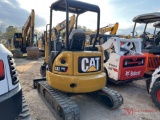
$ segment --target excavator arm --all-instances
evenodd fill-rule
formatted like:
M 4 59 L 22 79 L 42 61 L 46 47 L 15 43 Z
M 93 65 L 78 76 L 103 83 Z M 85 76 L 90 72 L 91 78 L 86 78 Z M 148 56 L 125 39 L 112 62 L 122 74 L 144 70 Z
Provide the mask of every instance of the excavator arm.
M 99 29 L 99 34 L 105 34 L 105 33 L 110 31 L 110 35 L 115 35 L 118 29 L 119 24 L 117 21 L 117 23 L 106 26 Z M 97 30 L 93 31 L 86 31 L 86 35 L 88 35 L 95 34 Z M 90 41 L 89 41 L 85 43 L 85 47 L 87 45 L 89 45 Z M 94 43 L 94 39 L 92 39 L 92 45 Z
M 33 40 L 34 36 L 33 38 L 34 34 L 34 28 L 35 14 L 34 10 L 32 9 L 31 13 L 23 27 L 22 30 L 23 45 L 23 47 L 26 47 L 27 42 L 26 38 L 27 36 L 28 31 L 29 33 L 29 37 L 30 35 L 29 40 L 29 46 L 33 46 Z
M 100 34 L 105 34 L 105 33 L 110 31 L 110 35 L 115 35 L 118 29 L 119 23 L 115 23 L 115 24 L 110 25 L 100 28 L 99 31 Z
M 110 31 L 110 35 L 115 35 L 118 29 L 119 23 L 114 23 L 116 24 L 111 24 L 107 26 L 103 27 L 99 29 L 99 34 L 105 34 L 105 33 Z M 93 31 L 86 31 L 86 35 L 95 34 L 97 30 Z
M 57 26 L 53 28 L 52 36 L 52 40 L 56 39 L 58 34 L 58 32 L 59 32 L 65 29 L 66 27 L 66 20 L 65 20 L 60 23 L 56 25 Z M 70 18 L 69 22 L 69 26 L 68 30 L 69 28 L 69 33 L 70 33 L 74 26 L 76 18 L 75 19 L 75 15 L 72 15 Z M 64 38 L 65 39 L 65 35 Z M 65 41 L 66 40 L 64 40 L 64 41 Z

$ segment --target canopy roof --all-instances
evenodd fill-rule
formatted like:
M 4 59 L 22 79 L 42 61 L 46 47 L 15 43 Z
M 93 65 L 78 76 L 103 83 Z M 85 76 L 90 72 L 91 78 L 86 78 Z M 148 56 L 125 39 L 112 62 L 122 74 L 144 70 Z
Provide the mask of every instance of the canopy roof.
M 160 21 L 156 22 L 152 25 L 155 26 L 153 27 L 160 28 Z
M 76 14 L 81 14 L 87 11 L 98 12 L 96 13 L 100 12 L 100 10 L 98 6 L 92 4 L 86 3 L 80 1 L 74 0 L 57 0 L 59 1 L 55 2 L 51 5 L 51 9 L 53 10 L 66 12 L 66 5 L 70 6 L 69 7 L 69 12 Z
M 155 13 L 151 13 L 139 15 L 133 18 L 133 22 L 142 23 L 150 23 L 158 21 L 160 21 L 160 12 L 153 12 Z

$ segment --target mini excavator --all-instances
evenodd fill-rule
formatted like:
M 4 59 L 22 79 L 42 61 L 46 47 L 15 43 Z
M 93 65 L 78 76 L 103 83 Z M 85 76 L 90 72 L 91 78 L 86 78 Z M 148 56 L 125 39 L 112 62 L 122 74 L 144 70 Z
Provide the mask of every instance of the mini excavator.
M 44 98 L 58 113 L 63 119 L 68 120 L 80 120 L 80 113 L 79 108 L 75 102 L 71 99 L 71 95 L 84 94 L 90 97 L 94 100 L 101 103 L 104 106 L 111 109 L 115 109 L 119 107 L 123 104 L 123 97 L 117 92 L 105 87 L 106 83 L 106 75 L 103 71 L 103 52 L 98 50 L 102 46 L 96 47 L 95 44 L 99 33 L 100 17 L 100 10 L 98 6 L 91 4 L 75 0 L 58 0 L 51 5 L 50 10 L 50 17 L 49 44 L 49 58 L 46 67 L 46 78 L 38 79 L 34 79 L 34 87 L 37 88 L 39 94 L 44 97 Z M 91 50 L 87 51 L 84 50 L 85 39 L 86 35 L 84 30 L 80 29 L 77 29 L 78 17 L 83 13 L 88 11 L 93 12 L 97 14 L 97 32 L 95 38 L 95 42 Z M 51 32 L 52 26 L 52 14 L 53 10 L 66 12 L 66 27 L 65 48 L 61 50 L 62 42 L 57 37 L 52 43 L 52 36 Z M 76 24 L 74 29 L 69 34 L 69 13 L 76 14 Z

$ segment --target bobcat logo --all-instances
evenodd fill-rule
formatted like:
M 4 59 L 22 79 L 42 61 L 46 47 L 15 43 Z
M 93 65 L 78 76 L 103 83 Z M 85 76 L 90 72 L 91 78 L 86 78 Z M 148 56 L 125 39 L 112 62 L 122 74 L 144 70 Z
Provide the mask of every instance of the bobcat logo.
M 141 71 L 126 71 L 125 75 L 128 77 L 129 76 L 136 76 L 140 75 Z
M 128 77 L 130 75 L 130 71 L 126 71 L 126 74 L 124 74 Z

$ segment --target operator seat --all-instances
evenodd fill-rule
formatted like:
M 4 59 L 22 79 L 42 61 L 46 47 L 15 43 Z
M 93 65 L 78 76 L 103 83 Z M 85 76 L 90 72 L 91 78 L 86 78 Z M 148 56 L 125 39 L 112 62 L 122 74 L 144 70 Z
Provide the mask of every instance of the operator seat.
M 154 39 L 155 45 L 160 45 L 160 31 L 159 31 L 156 36 L 155 41 Z
M 69 47 L 68 45 L 69 50 L 74 51 L 80 51 L 84 50 L 85 42 L 86 37 L 85 32 L 83 29 L 73 29 L 69 36 Z
M 154 54 L 160 54 L 160 45 L 159 47 L 160 39 L 160 31 L 159 34 L 158 32 L 154 41 L 154 44 L 153 45 L 149 45 L 144 48 L 146 49 L 142 49 L 142 52 L 146 52 Z
M 160 55 L 160 48 L 159 44 L 160 40 L 160 33 L 157 33 L 157 35 L 154 41 L 154 45 L 149 45 L 146 47 L 144 48 L 146 49 L 142 49 L 142 52 L 149 53 L 153 54 Z
M 144 33 L 141 35 L 140 36 L 142 39 L 142 49 L 144 49 L 146 47 L 148 39 L 149 39 L 147 35 Z

